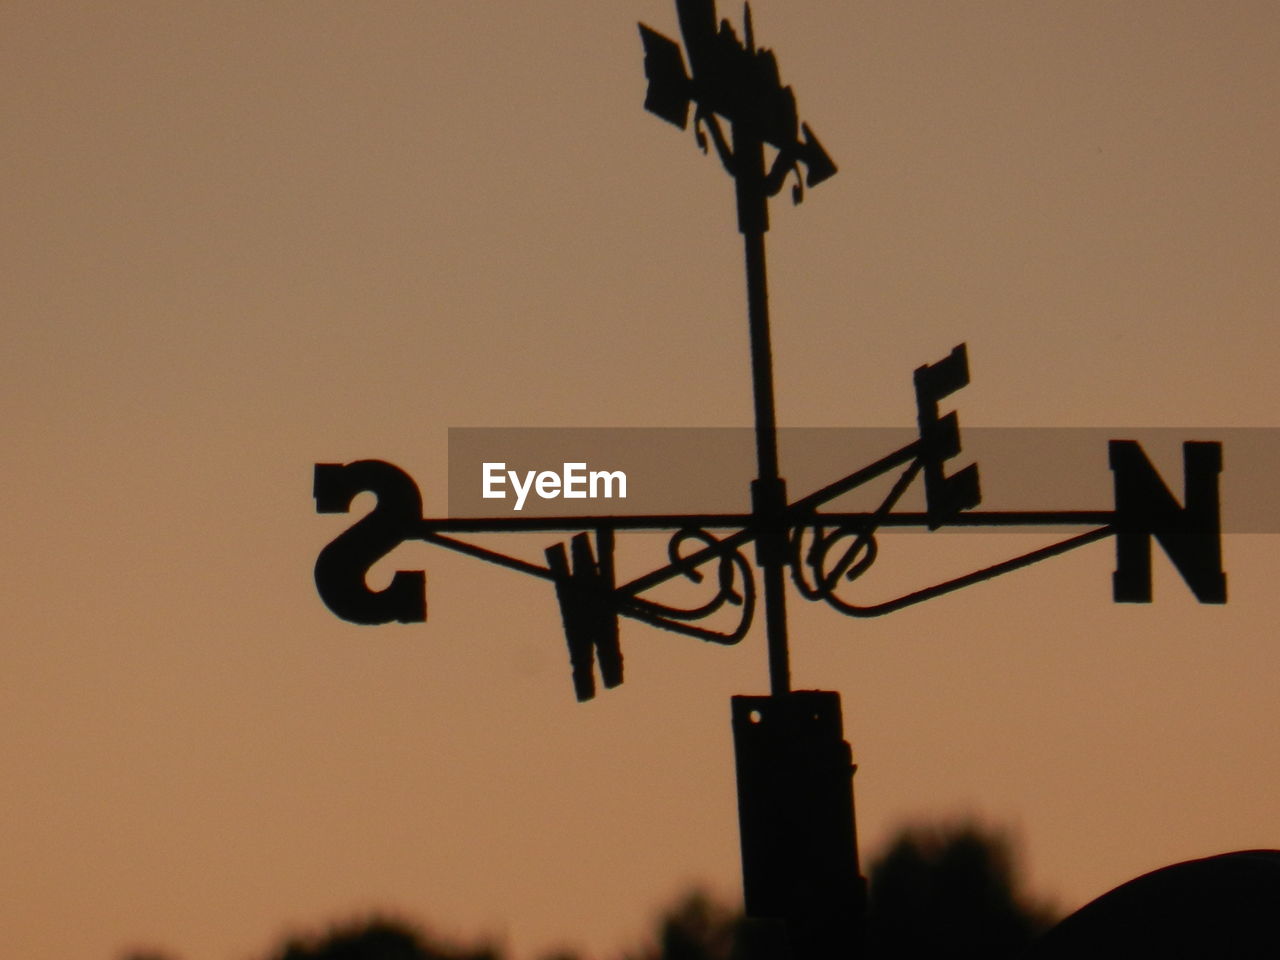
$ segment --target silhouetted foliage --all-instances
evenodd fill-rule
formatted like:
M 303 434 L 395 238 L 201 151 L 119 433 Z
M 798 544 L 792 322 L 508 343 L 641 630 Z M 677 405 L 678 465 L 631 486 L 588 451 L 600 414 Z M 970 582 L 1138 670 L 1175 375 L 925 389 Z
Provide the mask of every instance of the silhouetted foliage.
M 879 959 L 926 957 L 1006 958 L 1015 956 L 1054 921 L 1052 911 L 1032 901 L 1020 887 L 1010 840 L 1002 833 L 970 822 L 948 827 L 917 827 L 903 830 L 870 865 L 867 958 Z M 730 908 L 699 891 L 680 899 L 660 917 L 651 946 L 627 960 L 776 960 L 787 957 L 783 931 L 777 923 L 747 920 L 739 909 Z
M 740 909 L 721 903 L 703 891 L 696 889 L 680 898 L 660 916 L 653 942 L 638 954 L 628 955 L 627 960 L 777 960 L 785 949 L 783 929 L 778 924 L 747 919 Z
M 270 955 L 269 960 L 498 960 L 498 952 L 492 947 L 467 948 L 434 940 L 404 922 L 382 918 L 335 927 L 321 937 L 312 939 L 292 938 L 278 951 Z
M 1009 839 L 1001 833 L 971 823 L 948 827 L 916 827 L 902 831 L 870 865 L 867 958 L 964 957 L 996 959 L 1015 956 L 1054 921 L 1050 910 L 1032 901 L 1020 890 Z M 785 932 L 780 922 L 747 919 L 741 911 L 697 889 L 682 896 L 660 914 L 649 942 L 636 951 L 626 951 L 622 960 L 788 960 Z M 405 921 L 377 916 L 366 920 L 337 925 L 319 935 L 291 937 L 262 960 L 505 960 L 498 947 L 483 943 L 471 947 L 430 936 Z M 174 960 L 168 953 L 136 949 L 123 955 L 121 960 Z M 568 950 L 545 955 L 541 960 L 583 960 Z
M 903 830 L 869 869 L 868 949 L 871 957 L 884 958 L 925 956 L 1001 958 L 1015 956 L 1054 921 L 1052 911 L 1029 900 L 1020 889 L 1013 862 L 1012 844 L 1005 835 L 968 822 L 947 828 L 921 827 Z
M 740 921 L 740 914 L 715 901 L 703 891 L 694 891 L 686 895 L 660 917 L 654 943 L 631 960 L 730 960 L 736 929 Z

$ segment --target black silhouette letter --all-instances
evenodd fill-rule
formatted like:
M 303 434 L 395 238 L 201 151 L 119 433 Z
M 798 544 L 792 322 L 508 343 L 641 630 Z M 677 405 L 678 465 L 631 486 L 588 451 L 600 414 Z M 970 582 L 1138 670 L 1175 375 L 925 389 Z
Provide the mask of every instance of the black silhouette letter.
M 968 384 L 969 378 L 966 345 L 960 344 L 946 358 L 934 364 L 921 366 L 913 372 L 917 399 L 920 457 L 924 475 L 929 527 L 936 529 L 960 511 L 977 506 L 981 499 L 977 466 L 972 464 L 949 476 L 944 473 L 944 462 L 958 454 L 961 448 L 957 415 L 954 411 L 939 417 L 938 401 Z
M 314 495 L 318 513 L 346 513 L 356 495 L 367 490 L 378 496 L 375 508 L 323 548 L 317 559 L 314 572 L 315 582 L 320 596 L 333 613 L 350 622 L 369 625 L 393 622 L 422 622 L 426 620 L 425 575 L 422 571 L 396 571 L 389 586 L 380 591 L 370 591 L 364 579 L 369 568 L 403 541 L 417 536 L 415 528 L 422 518 L 421 494 L 411 476 L 388 462 L 376 460 L 362 460 L 346 464 L 322 463 L 314 465 Z
M 555 582 L 570 658 L 575 695 L 580 702 L 595 697 L 595 685 L 593 665 L 598 655 L 601 677 L 605 687 L 614 688 L 623 682 L 623 661 L 620 648 L 618 618 L 612 599 L 613 584 L 613 532 L 601 529 L 598 538 L 601 556 L 598 562 L 593 553 L 589 533 L 579 533 L 572 538 L 569 552 L 561 542 L 546 549 L 545 555 Z
M 1221 556 L 1218 478 L 1222 464 L 1220 442 L 1187 442 L 1183 443 L 1185 503 L 1180 506 L 1135 440 L 1111 440 L 1109 445 L 1110 465 L 1114 473 L 1116 527 L 1117 567 L 1113 575 L 1113 595 L 1115 602 L 1152 602 L 1151 536 L 1156 538 L 1197 599 L 1203 603 L 1226 603 L 1226 582 Z

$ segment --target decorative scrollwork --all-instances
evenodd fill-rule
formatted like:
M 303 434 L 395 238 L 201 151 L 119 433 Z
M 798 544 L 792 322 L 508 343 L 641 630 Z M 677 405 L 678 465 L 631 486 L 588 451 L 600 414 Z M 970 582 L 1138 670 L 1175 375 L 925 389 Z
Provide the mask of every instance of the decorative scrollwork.
M 915 459 L 905 469 L 872 516 L 860 524 L 839 524 L 828 533 L 822 523 L 807 525 L 813 530 L 812 541 L 807 553 L 803 550 L 805 524 L 798 526 L 791 539 L 791 564 L 793 580 L 803 596 L 812 600 L 822 600 L 841 612 L 856 616 L 865 615 L 865 609 L 841 599 L 836 592 L 842 578 L 851 581 L 861 576 L 876 560 L 879 548 L 874 534 L 921 470 L 920 459 Z M 828 558 L 836 546 L 850 537 L 854 538 L 834 565 L 828 565 Z M 813 581 L 809 581 L 804 572 L 805 565 L 813 571 Z
M 686 544 L 695 543 L 701 548 L 715 551 L 714 555 L 684 569 L 683 575 L 692 583 L 702 583 L 706 577 L 697 568 L 708 563 L 716 563 L 716 593 L 704 604 L 690 608 L 683 608 L 633 596 L 622 604 L 619 612 L 654 626 L 722 644 L 735 644 L 745 636 L 753 619 L 755 603 L 755 585 L 751 564 L 737 547 L 724 544 L 705 529 L 684 528 L 673 534 L 668 544 L 668 556 L 673 567 L 687 564 L 687 554 L 681 550 Z M 738 622 L 733 630 L 725 631 L 696 626 L 691 621 L 703 620 L 716 614 L 727 605 L 740 607 Z
M 768 197 L 776 196 L 784 187 L 788 177 L 794 174 L 796 182 L 792 187 L 791 194 L 793 205 L 801 204 L 804 196 L 804 182 L 799 166 L 799 158 L 794 150 L 785 150 L 778 153 L 764 181 L 764 191 Z
M 828 531 L 820 523 L 809 527 L 798 527 L 791 538 L 791 567 L 793 580 L 800 593 L 808 599 L 824 601 L 836 609 L 849 614 L 855 614 L 859 608 L 842 600 L 836 592 L 842 580 L 851 581 L 857 579 L 871 567 L 879 554 L 873 526 L 840 525 Z M 845 548 L 834 563 L 829 560 L 837 546 L 845 543 Z M 805 529 L 813 531 L 808 546 L 805 550 Z M 806 566 L 812 573 L 812 581 L 805 573 Z
M 736 176 L 735 157 L 721 126 L 714 112 L 705 108 L 700 103 L 694 111 L 693 130 L 696 143 L 704 154 L 709 152 L 708 138 L 704 126 L 708 130 L 724 169 L 732 175 Z

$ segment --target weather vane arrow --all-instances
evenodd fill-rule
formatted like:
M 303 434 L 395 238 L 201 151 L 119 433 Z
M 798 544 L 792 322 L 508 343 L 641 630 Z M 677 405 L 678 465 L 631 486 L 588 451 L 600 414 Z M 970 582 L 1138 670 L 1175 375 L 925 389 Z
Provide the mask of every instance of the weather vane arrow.
M 739 223 L 743 233 L 768 228 L 765 199 L 778 194 L 790 172 L 798 173 L 792 199 L 798 203 L 804 195 L 797 165 L 806 167 L 804 182 L 813 187 L 834 175 L 837 169 L 807 124 L 799 124 L 794 94 L 790 86 L 782 86 L 775 56 L 772 51 L 755 47 L 749 4 L 744 8 L 745 40 L 740 42 L 728 21 L 722 21 L 717 29 L 714 2 L 677 0 L 678 16 L 693 75 L 688 76 L 678 43 L 641 23 L 639 27 L 645 52 L 645 69 L 648 85 L 645 108 L 685 130 L 690 104 L 695 104 L 694 126 L 699 145 L 706 151 L 708 142 L 701 128 L 706 123 L 723 164 L 738 183 Z M 778 151 L 769 171 L 765 170 L 763 147 L 766 143 Z M 732 148 L 723 133 L 717 117 L 723 117 L 731 124 Z
M 962 449 L 958 416 L 939 404 L 970 382 L 966 345 L 913 372 L 918 434 L 912 442 L 799 499 L 790 500 L 779 470 L 765 260 L 768 202 L 794 173 L 793 202 L 835 174 L 836 167 L 808 126 L 799 122 L 793 90 L 781 83 L 775 55 L 755 44 L 749 6 L 744 11 L 744 37 L 716 18 L 714 0 L 675 0 L 685 54 L 676 42 L 641 23 L 648 111 L 686 130 L 692 105 L 695 138 L 705 153 L 711 144 L 735 183 L 739 230 L 744 238 L 757 466 L 748 513 L 554 517 L 424 518 L 420 491 L 408 473 L 382 460 L 315 464 L 313 492 L 318 513 L 347 513 L 358 493 L 375 493 L 375 507 L 322 549 L 314 566 L 317 591 L 335 615 L 357 624 L 425 621 L 425 573 L 399 570 L 383 590 L 369 589 L 366 572 L 404 541 L 421 540 L 552 582 L 563 622 L 575 695 L 585 701 L 596 694 L 596 674 L 607 688 L 623 682 L 619 616 L 711 641 L 734 645 L 748 633 L 756 606 L 755 568 L 743 551 L 753 544 L 761 579 L 771 695 L 733 697 L 744 886 L 749 915 L 784 919 L 797 960 L 857 952 L 865 899 L 854 830 L 851 750 L 843 738 L 839 696 L 832 691 L 791 691 L 786 616 L 786 574 L 799 594 L 855 617 L 880 616 L 1112 536 L 1117 540 L 1112 596 L 1117 603 L 1151 601 L 1151 540 L 1157 541 L 1200 602 L 1225 603 L 1226 578 L 1222 568 L 1218 479 L 1222 466 L 1220 443 L 1184 442 L 1184 495 L 1179 502 L 1135 440 L 1110 440 L 1115 506 L 1104 510 L 982 511 L 978 465 L 947 469 Z M 840 592 L 879 559 L 876 535 L 883 527 L 1065 527 L 1087 528 L 1065 539 L 946 581 L 871 603 L 856 603 Z M 616 534 L 625 531 L 669 531 L 668 562 L 634 579 L 619 583 L 614 563 Z M 545 548 L 542 563 L 500 552 L 463 538 L 482 533 L 571 533 L 570 539 Z M 896 471 L 892 487 L 876 509 L 860 512 L 823 510 L 833 500 Z M 654 598 L 653 591 L 678 578 L 709 585 L 712 591 L 702 604 L 681 606 Z M 916 479 L 924 482 L 925 512 L 894 510 Z M 730 624 L 706 625 L 729 610 Z M 777 151 L 766 169 L 765 145 Z

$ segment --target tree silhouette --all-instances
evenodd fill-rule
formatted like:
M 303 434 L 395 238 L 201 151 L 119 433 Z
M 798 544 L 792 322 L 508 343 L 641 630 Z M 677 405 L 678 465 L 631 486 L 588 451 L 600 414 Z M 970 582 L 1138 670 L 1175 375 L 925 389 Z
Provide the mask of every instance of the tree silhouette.
M 740 921 L 740 914 L 715 900 L 703 891 L 694 890 L 682 897 L 659 917 L 653 942 L 637 954 L 627 956 L 627 960 L 730 960 L 736 928 Z
M 703 890 L 695 889 L 680 897 L 660 915 L 652 941 L 642 951 L 627 954 L 624 960 L 775 960 L 786 955 L 785 934 L 779 924 L 748 919 L 739 908 L 720 902 Z
M 311 939 L 291 938 L 280 949 L 269 956 L 268 960 L 498 960 L 498 951 L 489 946 L 470 948 L 435 940 L 408 924 L 398 920 L 377 917 L 369 920 L 333 927 L 323 936 Z
M 866 957 L 881 960 L 927 956 L 933 958 L 959 957 L 995 960 L 1016 956 L 1055 921 L 1052 910 L 1034 901 L 1021 889 L 1012 842 L 1006 834 L 970 821 L 944 826 L 915 826 L 900 831 L 870 867 Z M 738 910 L 719 903 L 701 891 L 685 895 L 660 916 L 652 944 L 627 960 L 778 960 L 789 955 L 779 925 L 749 920 Z
M 1051 912 L 1021 891 L 1011 842 L 1005 833 L 972 823 L 961 823 L 949 826 L 917 826 L 902 830 L 870 865 L 867 958 L 877 960 L 923 956 L 997 959 L 1015 956 L 1053 922 Z M 659 914 L 647 944 L 623 954 L 621 960 L 789 960 L 784 928 L 778 922 L 747 919 L 741 910 L 697 889 L 681 896 Z M 470 946 L 436 938 L 401 920 L 378 916 L 335 926 L 318 935 L 290 937 L 262 960 L 505 960 L 497 947 L 486 943 Z M 121 960 L 166 960 L 167 955 L 148 950 L 127 952 Z M 542 960 L 580 960 L 573 953 L 558 953 Z
M 876 958 L 913 957 L 917 956 L 1002 958 L 1016 956 L 1041 932 L 1053 924 L 1053 911 L 1029 899 L 1019 888 L 1011 842 L 1006 834 L 969 822 L 943 827 L 913 827 L 901 831 L 869 868 L 868 954 Z

